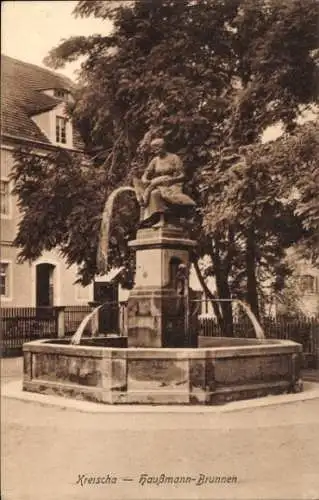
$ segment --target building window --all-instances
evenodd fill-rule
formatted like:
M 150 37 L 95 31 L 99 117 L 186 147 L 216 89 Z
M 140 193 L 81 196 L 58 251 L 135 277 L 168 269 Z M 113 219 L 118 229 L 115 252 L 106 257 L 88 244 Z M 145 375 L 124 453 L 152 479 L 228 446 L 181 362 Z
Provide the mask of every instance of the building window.
M 9 265 L 10 264 L 1 262 L 0 265 L 0 293 L 1 297 L 9 297 L 10 295 L 9 271 Z
M 299 277 L 299 285 L 301 292 L 306 293 L 315 293 L 316 291 L 316 280 L 314 276 L 310 275 L 304 275 Z
M 61 99 L 67 99 L 69 92 L 63 89 L 54 89 L 54 96 Z
M 8 216 L 10 211 L 10 198 L 9 181 L 1 180 L 0 183 L 0 199 L 1 215 L 5 215 Z
M 66 132 L 67 119 L 63 117 L 57 116 L 56 119 L 56 142 L 59 143 L 66 144 L 67 141 Z

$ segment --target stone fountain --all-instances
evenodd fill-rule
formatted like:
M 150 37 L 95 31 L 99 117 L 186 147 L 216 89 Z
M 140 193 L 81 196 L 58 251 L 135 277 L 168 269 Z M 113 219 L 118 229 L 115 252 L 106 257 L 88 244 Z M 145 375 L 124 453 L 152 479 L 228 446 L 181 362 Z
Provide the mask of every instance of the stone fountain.
M 88 339 L 82 338 L 83 324 L 70 342 L 63 339 L 34 341 L 24 345 L 24 390 L 112 404 L 217 404 L 234 400 L 301 390 L 300 372 L 302 349 L 300 344 L 287 340 L 265 339 L 255 318 L 257 338 L 204 337 L 191 335 L 188 293 L 188 278 L 191 256 L 197 243 L 188 237 L 181 221 L 186 218 L 196 203 L 183 192 L 184 175 L 182 162 L 179 157 L 166 151 L 162 140 L 156 140 L 152 144 L 156 155 L 147 168 L 141 180 L 135 180 L 135 187 L 123 187 L 115 191 L 107 202 L 103 216 L 98 260 L 100 269 L 106 271 L 109 230 L 114 198 L 124 191 L 134 191 L 141 210 L 140 224 L 135 239 L 128 244 L 136 250 L 136 270 L 135 285 L 128 298 L 128 337 L 100 336 Z

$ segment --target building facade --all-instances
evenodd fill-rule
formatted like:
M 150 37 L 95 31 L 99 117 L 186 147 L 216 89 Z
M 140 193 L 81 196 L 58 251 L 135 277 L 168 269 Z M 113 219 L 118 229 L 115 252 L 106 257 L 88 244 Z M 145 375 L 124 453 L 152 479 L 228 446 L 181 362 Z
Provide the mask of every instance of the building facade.
M 1 112 L 2 116 L 1 143 L 1 177 L 0 182 L 1 194 L 1 236 L 0 289 L 2 307 L 30 307 L 86 304 L 93 299 L 93 286 L 83 287 L 75 283 L 77 276 L 77 267 L 68 267 L 57 249 L 43 254 L 37 261 L 18 263 L 19 250 L 13 245 L 19 223 L 20 215 L 16 197 L 12 193 L 13 186 L 10 177 L 14 160 L 13 155 L 15 150 L 22 146 L 30 146 L 35 153 L 41 155 L 51 152 L 58 147 L 66 148 L 71 151 L 81 151 L 83 146 L 80 138 L 66 112 L 67 103 L 71 100 L 74 86 L 70 80 L 54 72 L 2 55 L 1 62 Z
M 289 279 L 285 290 L 287 300 L 278 304 L 277 309 L 278 313 L 287 314 L 292 313 L 301 314 L 307 317 L 319 317 L 319 268 L 315 266 L 309 261 L 299 256 L 298 248 L 291 247 L 287 253 L 287 260 L 293 272 Z

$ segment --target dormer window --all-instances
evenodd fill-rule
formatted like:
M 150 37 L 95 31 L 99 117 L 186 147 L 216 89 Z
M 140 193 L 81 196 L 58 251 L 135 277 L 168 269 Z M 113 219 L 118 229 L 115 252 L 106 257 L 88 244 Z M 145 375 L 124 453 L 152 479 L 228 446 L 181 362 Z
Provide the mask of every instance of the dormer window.
M 67 120 L 66 118 L 60 116 L 56 116 L 56 141 L 57 143 L 66 144 L 67 142 L 67 136 L 66 132 Z
M 72 96 L 71 91 L 65 88 L 52 88 L 50 89 L 42 89 L 41 92 L 51 97 L 53 97 L 62 101 L 66 102 L 73 101 Z
M 69 92 L 63 89 L 54 89 L 54 97 L 56 97 L 60 99 L 68 100 Z

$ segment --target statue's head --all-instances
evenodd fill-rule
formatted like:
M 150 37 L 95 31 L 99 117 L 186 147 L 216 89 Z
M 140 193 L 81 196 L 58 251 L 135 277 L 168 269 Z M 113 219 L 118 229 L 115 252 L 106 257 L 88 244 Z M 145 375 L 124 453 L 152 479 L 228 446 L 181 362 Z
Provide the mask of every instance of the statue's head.
M 165 142 L 163 138 L 156 138 L 151 141 L 150 146 L 151 153 L 155 155 L 159 155 L 165 153 L 166 149 L 166 147 Z

